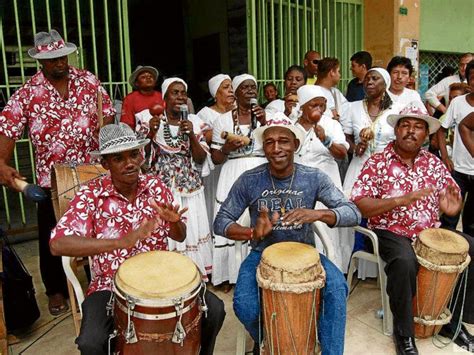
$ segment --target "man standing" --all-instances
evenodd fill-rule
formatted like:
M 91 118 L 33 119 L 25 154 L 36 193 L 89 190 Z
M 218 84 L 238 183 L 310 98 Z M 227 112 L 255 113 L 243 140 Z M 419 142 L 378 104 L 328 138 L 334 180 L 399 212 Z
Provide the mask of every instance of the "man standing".
M 304 60 L 304 69 L 307 75 L 306 85 L 311 85 L 315 83 L 317 78 L 318 72 L 318 63 L 321 58 L 321 56 L 319 52 L 312 50 L 310 50 L 305 53 Z
M 152 108 L 156 104 L 163 106 L 164 102 L 161 92 L 155 90 L 156 85 L 159 73 L 157 69 L 151 66 L 138 66 L 129 78 L 129 83 L 135 90 L 123 99 L 122 114 L 120 121 L 125 123 L 135 130 L 136 122 L 135 114 L 139 113 L 144 110 Z
M 439 228 L 439 214 L 455 215 L 461 207 L 462 203 L 458 187 L 446 168 L 438 158 L 421 148 L 427 137 L 439 128 L 439 121 L 427 115 L 424 106 L 409 105 L 398 115 L 390 115 L 387 122 L 394 128 L 396 140 L 387 146 L 384 151 L 373 155 L 367 160 L 353 188 L 351 198 L 368 220 L 368 225 L 378 236 L 380 257 L 386 262 L 387 290 L 390 300 L 390 307 L 394 317 L 394 335 L 398 354 L 418 354 L 414 338 L 414 325 L 412 300 L 416 293 L 416 279 L 419 265 L 411 244 L 425 228 Z M 451 322 L 443 327 L 440 334 L 454 339 L 456 344 L 474 350 L 474 341 L 463 325 L 458 334 L 456 330 L 463 310 L 462 321 L 470 323 L 474 320 L 474 305 L 471 301 L 474 296 L 474 265 L 469 265 L 465 303 L 458 302 L 455 309 L 451 308 L 453 316 Z M 470 236 L 464 235 L 470 245 L 469 254 L 474 256 L 474 241 Z
M 351 59 L 351 71 L 354 78 L 349 83 L 347 88 L 346 97 L 349 102 L 358 101 L 364 99 L 365 95 L 363 87 L 363 81 L 365 76 L 368 71 L 372 66 L 372 58 L 369 52 L 364 51 L 360 51 L 352 55 Z
M 469 62 L 474 59 L 473 53 L 465 53 L 460 57 L 459 64 L 459 73 L 445 78 L 438 83 L 432 87 L 425 93 L 425 97 L 429 104 L 434 108 L 442 112 L 442 113 L 446 113 L 447 109 L 446 105 L 448 104 L 449 100 L 449 87 L 452 83 L 461 82 L 465 82 L 467 78 L 465 74 L 466 67 Z M 441 98 L 444 98 L 444 106 L 440 101 Z
M 83 315 L 80 334 L 76 341 L 82 354 L 107 354 L 107 341 L 114 328 L 112 315 L 107 314 L 107 304 L 111 297 L 111 290 L 114 276 L 119 267 L 126 259 L 137 254 L 154 250 L 167 250 L 167 238 L 182 242 L 186 237 L 186 228 L 183 215 L 188 208 L 179 210 L 179 206 L 173 205 L 173 198 L 170 190 L 158 179 L 149 175 L 141 175 L 140 168 L 143 158 L 139 150 L 151 141 L 147 139 L 138 140 L 132 129 L 124 123 L 106 125 L 100 132 L 100 149 L 91 153 L 100 156 L 103 167 L 110 171 L 110 175 L 93 180 L 82 187 L 71 202 L 70 206 L 53 231 L 50 244 L 52 252 L 56 255 L 79 256 L 92 256 L 93 278 L 89 286 L 88 295 L 82 305 Z M 204 296 L 209 309 L 207 317 L 203 318 L 201 344 L 201 354 L 212 355 L 216 337 L 223 323 L 225 315 L 223 302 L 208 291 Z
M 474 159 L 467 149 L 460 134 L 460 122 L 467 116 L 474 111 L 474 92 L 454 98 L 450 104 L 440 129 L 437 133 L 441 158 L 461 189 L 461 193 L 463 198 L 467 195 L 464 206 L 464 211 L 468 211 L 462 217 L 463 231 L 469 235 L 474 236 L 474 213 L 472 213 L 474 206 Z M 449 128 L 454 128 L 454 139 L 452 156 L 453 160 L 450 159 L 447 152 L 445 135 Z M 474 90 L 474 59 L 465 67 L 465 73 L 468 85 Z M 456 228 L 459 218 L 459 214 L 453 217 L 443 216 L 442 220 L 443 226 L 454 229 Z
M 54 164 L 66 163 L 77 164 L 88 163 L 90 159 L 89 152 L 98 148 L 98 132 L 99 128 L 98 107 L 102 101 L 102 114 L 106 123 L 113 120 L 114 112 L 109 97 L 97 78 L 89 72 L 69 66 L 67 55 L 76 51 L 76 46 L 71 43 L 65 43 L 57 31 L 52 30 L 48 32 L 39 32 L 34 36 L 35 47 L 28 51 L 29 55 L 39 61 L 43 68 L 14 93 L 0 115 L 0 183 L 18 191 L 15 178 L 23 179 L 19 172 L 8 165 L 15 146 L 15 141 L 21 138 L 26 127 L 35 150 L 36 175 L 40 186 L 50 195 L 51 179 L 51 170 Z M 51 199 L 38 203 L 38 226 L 41 275 L 49 298 L 49 311 L 53 316 L 67 311 L 67 285 L 60 258 L 52 256 L 49 249 L 50 232 L 56 223 Z
M 341 191 L 337 189 L 328 176 L 320 170 L 294 163 L 294 153 L 304 139 L 304 132 L 293 125 L 276 124 L 258 128 L 255 132 L 255 139 L 261 144 L 269 162 L 243 173 L 235 183 L 215 218 L 214 225 L 215 233 L 233 240 L 251 241 L 252 250 L 241 265 L 234 295 L 234 311 L 254 340 L 256 345 L 254 352 L 258 352 L 258 346 L 261 340 L 259 319 L 260 311 L 260 304 L 256 272 L 263 250 L 272 244 L 285 241 L 293 241 L 314 245 L 314 237 L 310 223 L 321 221 L 333 227 L 357 225 L 360 221 L 360 214 L 356 207 L 346 199 Z M 347 285 L 343 275 L 335 265 L 322 255 L 320 256 L 328 281 L 322 291 L 322 302 L 318 330 L 323 355 L 335 354 L 343 354 L 346 310 Z M 244 227 L 236 222 L 247 207 L 249 208 L 252 227 Z M 317 200 L 323 202 L 327 209 L 314 209 Z

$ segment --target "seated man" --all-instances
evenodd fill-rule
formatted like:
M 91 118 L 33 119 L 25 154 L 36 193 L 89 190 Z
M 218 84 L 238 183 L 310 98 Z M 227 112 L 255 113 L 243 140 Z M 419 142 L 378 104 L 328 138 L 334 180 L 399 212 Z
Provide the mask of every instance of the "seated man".
M 387 290 L 390 300 L 390 307 L 394 317 L 394 335 L 398 354 L 418 354 L 414 339 L 414 326 L 412 300 L 416 293 L 416 279 L 419 265 L 411 244 L 423 229 L 440 227 L 439 212 L 454 216 L 462 206 L 459 188 L 442 162 L 432 154 L 421 148 L 425 140 L 440 127 L 439 121 L 427 115 L 424 109 L 413 104 L 408 106 L 398 115 L 389 115 L 388 122 L 394 129 L 396 139 L 385 148 L 383 152 L 372 155 L 365 164 L 353 188 L 351 198 L 359 208 L 363 216 L 368 218 L 368 226 L 378 235 L 380 256 L 387 263 L 385 270 L 387 277 Z M 466 298 L 464 305 L 463 321 L 470 323 L 474 322 L 473 286 L 474 270 L 471 262 L 468 274 Z M 453 316 L 451 323 L 443 327 L 440 334 L 453 338 L 460 316 L 461 304 L 455 309 L 451 309 Z M 454 343 L 474 351 L 474 341 L 463 325 Z M 471 237 L 464 235 L 470 245 L 469 254 L 473 255 L 474 245 Z
M 262 252 L 266 247 L 278 242 L 293 241 L 314 245 L 314 238 L 310 223 L 321 221 L 332 227 L 357 225 L 360 221 L 360 213 L 354 204 L 348 201 L 327 175 L 318 169 L 294 163 L 294 154 L 304 139 L 304 132 L 292 125 L 275 124 L 258 128 L 255 132 L 255 139 L 262 142 L 265 155 L 269 162 L 243 173 L 235 183 L 219 211 L 214 222 L 215 233 L 233 240 L 251 240 L 252 250 L 241 265 L 234 295 L 234 311 L 249 332 L 256 344 L 254 352 L 258 353 L 258 345 L 261 341 L 259 318 L 260 310 L 259 294 L 256 276 L 256 269 L 260 261 Z M 327 279 L 322 294 L 318 332 L 323 354 L 343 354 L 346 310 L 347 285 L 343 275 L 336 266 L 321 254 L 321 261 L 326 273 Z M 236 222 L 247 207 L 250 211 L 252 228 L 241 226 Z M 317 200 L 325 204 L 329 209 L 314 209 Z
M 182 242 L 186 236 L 186 227 L 183 221 L 184 209 L 180 211 L 177 206 L 173 206 L 172 194 L 159 179 L 139 173 L 143 159 L 139 149 L 149 143 L 148 139 L 138 140 L 130 127 L 124 123 L 107 125 L 101 129 L 99 137 L 99 151 L 93 152 L 101 157 L 103 167 L 110 171 L 110 175 L 94 180 L 83 186 L 71 202 L 70 206 L 53 231 L 50 243 L 51 252 L 55 255 L 80 256 L 93 256 L 92 267 L 94 275 L 89 287 L 86 298 L 82 305 L 83 315 L 80 334 L 76 341 L 82 354 L 107 354 L 108 338 L 114 329 L 113 318 L 107 314 L 106 306 L 111 296 L 112 281 L 115 273 L 123 261 L 136 254 L 153 250 L 167 250 L 167 237 Z M 209 309 L 202 323 L 201 354 L 212 354 L 216 337 L 223 323 L 225 315 L 223 302 L 207 290 L 204 296 Z

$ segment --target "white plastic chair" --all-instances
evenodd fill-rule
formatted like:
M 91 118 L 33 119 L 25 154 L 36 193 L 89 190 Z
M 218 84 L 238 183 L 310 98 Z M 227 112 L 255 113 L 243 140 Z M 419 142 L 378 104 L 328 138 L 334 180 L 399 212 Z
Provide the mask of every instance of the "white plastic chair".
M 82 317 L 82 304 L 84 300 L 84 292 L 81 284 L 77 276 L 77 272 L 78 266 L 83 266 L 87 264 L 91 265 L 90 259 L 86 258 L 78 258 L 74 257 L 62 256 L 62 262 L 63 268 L 67 278 L 67 283 L 70 302 L 71 308 L 76 334 L 79 335 L 80 328 Z
M 354 272 L 356 270 L 359 260 L 365 260 L 373 262 L 378 265 L 379 282 L 381 294 L 383 315 L 383 333 L 388 336 L 393 335 L 393 316 L 391 310 L 390 311 L 389 297 L 386 291 L 387 278 L 384 269 L 386 264 L 379 255 L 379 245 L 377 235 L 372 231 L 366 228 L 359 226 L 354 227 L 355 231 L 363 234 L 371 240 L 373 247 L 373 254 L 366 251 L 357 251 L 352 256 L 348 272 L 347 283 L 350 291 Z
M 315 240 L 318 236 L 324 248 L 325 254 L 328 259 L 332 261 L 334 260 L 334 247 L 331 240 L 323 228 L 323 223 L 319 221 L 315 221 L 311 226 L 314 233 Z M 237 336 L 236 351 L 236 355 L 244 355 L 246 348 L 246 330 L 242 323 L 238 327 Z M 240 265 L 242 261 L 242 241 L 235 241 L 235 245 L 236 265 Z

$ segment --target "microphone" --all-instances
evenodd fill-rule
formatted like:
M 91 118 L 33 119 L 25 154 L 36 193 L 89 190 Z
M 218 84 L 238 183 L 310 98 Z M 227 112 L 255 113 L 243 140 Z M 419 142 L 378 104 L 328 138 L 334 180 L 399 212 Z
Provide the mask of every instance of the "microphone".
M 188 106 L 186 104 L 182 104 L 181 106 L 180 104 L 180 110 L 181 120 L 188 120 Z
M 253 111 L 252 109 L 259 104 L 256 98 L 252 98 L 250 99 L 251 113 L 251 129 L 254 130 L 257 128 L 257 116 Z
M 27 182 L 20 179 L 15 178 L 15 182 L 18 187 L 26 198 L 30 200 L 35 202 L 39 202 L 48 198 L 47 194 L 45 192 L 40 186 L 32 184 L 27 183 Z

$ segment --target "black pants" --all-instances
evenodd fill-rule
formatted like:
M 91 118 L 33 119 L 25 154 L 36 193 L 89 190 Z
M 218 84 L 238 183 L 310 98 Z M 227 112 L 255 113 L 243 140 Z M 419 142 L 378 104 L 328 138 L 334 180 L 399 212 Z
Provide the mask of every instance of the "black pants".
M 381 258 L 387 263 L 385 270 L 387 277 L 387 290 L 390 300 L 390 306 L 394 319 L 394 332 L 402 336 L 414 336 L 414 326 L 412 300 L 416 293 L 416 279 L 419 266 L 411 242 L 408 238 L 402 237 L 386 230 L 379 230 L 377 229 L 373 231 L 377 234 L 379 241 L 379 251 Z M 462 320 L 471 324 L 474 320 L 474 286 L 474 266 L 472 262 L 468 267 L 468 276 L 466 294 L 463 313 Z M 450 309 L 453 315 L 451 324 L 455 324 L 459 321 L 461 309 L 461 298 L 454 309 Z M 461 235 L 469 242 L 469 255 L 474 258 L 474 238 L 458 232 Z M 459 281 L 453 294 L 455 295 L 462 285 Z
M 459 185 L 463 199 L 464 199 L 467 194 L 463 210 L 462 219 L 463 232 L 474 238 L 474 175 L 469 175 L 465 174 L 455 171 L 453 171 L 452 175 L 457 184 Z M 452 217 L 444 215 L 441 218 L 442 226 L 451 229 L 455 229 L 457 225 L 459 220 L 460 214 Z
M 82 305 L 83 316 L 80 333 L 79 337 L 75 340 L 82 355 L 100 355 L 107 354 L 108 350 L 108 339 L 114 328 L 113 317 L 107 315 L 106 307 L 111 295 L 111 291 L 97 291 L 86 297 Z M 208 307 L 207 317 L 203 316 L 201 334 L 201 349 L 200 354 L 205 355 L 213 355 L 215 344 L 217 336 L 223 324 L 225 316 L 224 303 L 216 295 L 208 290 L 205 295 L 206 303 Z
M 68 296 L 67 283 L 60 256 L 53 256 L 50 251 L 49 244 L 51 232 L 56 223 L 50 190 L 46 189 L 44 191 L 48 194 L 48 198 L 38 203 L 38 209 L 37 213 L 38 221 L 39 249 L 39 258 L 41 277 L 46 289 L 46 294 L 49 296 L 57 293 L 61 293 L 67 298 Z

